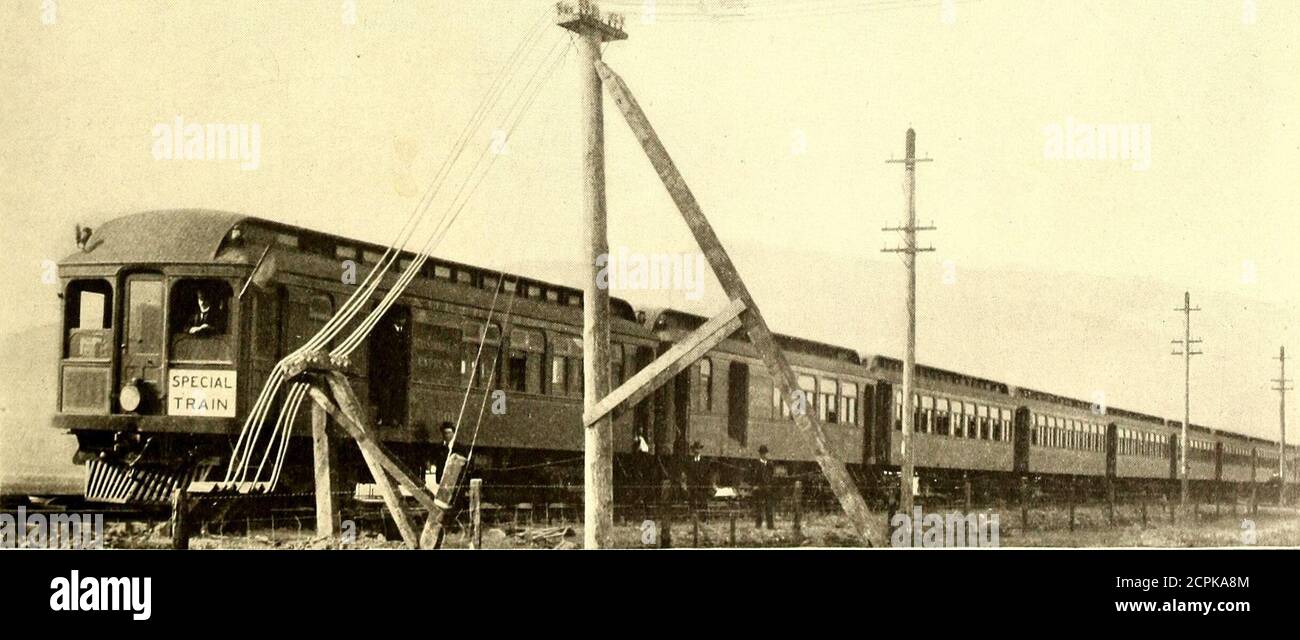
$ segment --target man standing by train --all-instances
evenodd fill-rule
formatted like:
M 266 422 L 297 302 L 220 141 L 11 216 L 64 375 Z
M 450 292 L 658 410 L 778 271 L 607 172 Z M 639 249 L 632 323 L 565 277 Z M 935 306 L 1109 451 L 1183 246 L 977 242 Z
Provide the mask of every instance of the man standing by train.
M 761 528 L 765 518 L 769 530 L 774 529 L 773 518 L 775 492 L 772 462 L 767 457 L 768 449 L 764 444 L 758 448 L 759 457 L 755 464 L 753 475 L 754 488 L 753 497 L 755 506 L 756 528 Z
M 686 481 L 688 485 L 686 489 L 691 512 L 697 515 L 701 521 L 707 520 L 707 507 L 708 499 L 714 494 L 714 489 L 709 464 L 703 457 L 703 446 L 699 441 L 695 441 L 690 448 L 690 456 L 687 465 Z

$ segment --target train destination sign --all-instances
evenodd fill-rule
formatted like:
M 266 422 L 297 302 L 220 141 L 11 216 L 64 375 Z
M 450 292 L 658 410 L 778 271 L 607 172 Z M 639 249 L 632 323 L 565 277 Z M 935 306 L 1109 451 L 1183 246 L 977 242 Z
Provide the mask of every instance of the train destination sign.
M 236 409 L 236 372 L 232 370 L 188 370 L 174 369 L 169 372 L 168 414 L 180 416 L 234 417 Z

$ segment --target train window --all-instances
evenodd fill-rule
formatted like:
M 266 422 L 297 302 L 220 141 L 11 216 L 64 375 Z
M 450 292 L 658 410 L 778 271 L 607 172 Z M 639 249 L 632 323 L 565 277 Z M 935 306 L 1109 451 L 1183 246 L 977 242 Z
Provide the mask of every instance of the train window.
M 988 414 L 988 407 L 984 405 L 979 405 L 977 408 L 979 433 L 978 437 L 985 440 L 989 439 L 990 429 Z
M 171 333 L 171 359 L 177 361 L 231 361 L 233 356 L 230 335 L 230 306 L 233 295 L 231 285 L 224 280 L 208 279 L 184 279 L 174 283 L 171 289 L 170 307 Z
M 501 335 L 499 326 L 488 325 L 485 333 L 484 324 L 472 321 L 464 323 L 461 362 L 462 384 L 478 387 L 488 384 L 494 373 L 492 369 L 500 344 Z M 480 341 L 483 346 L 480 350 Z
M 968 402 L 964 406 L 964 413 L 965 431 L 967 439 L 973 439 L 978 437 L 978 424 L 976 414 L 976 405 Z
M 276 239 L 277 243 L 290 247 L 297 248 L 299 245 L 297 236 L 286 233 L 276 233 Z
M 366 263 L 376 264 L 380 262 L 383 257 L 383 254 L 379 252 L 370 250 L 362 250 L 362 260 Z
M 65 354 L 67 358 L 90 359 L 108 359 L 111 353 L 112 339 L 112 286 L 105 280 L 77 280 L 69 285 L 66 293 L 65 324 L 67 340 Z
M 818 407 L 819 411 L 819 419 L 826 423 L 837 423 L 839 418 L 838 411 L 838 382 L 834 380 L 824 378 L 820 380 Z
M 918 422 L 918 430 L 927 433 L 934 433 L 933 419 L 934 415 L 934 399 L 929 396 L 921 396 L 919 404 L 920 410 L 920 414 Z
M 527 298 L 538 299 L 543 298 L 542 290 L 541 287 L 534 285 L 528 285 Z
M 546 301 L 553 303 L 559 303 L 559 292 L 553 289 L 548 289 L 546 292 Z
M 499 278 L 494 275 L 484 275 L 482 281 L 482 289 L 489 291 L 496 292 L 499 284 Z
M 844 424 L 857 425 L 857 412 L 858 384 L 851 382 L 845 382 L 840 384 L 840 391 L 839 416 Z
M 1002 441 L 1011 441 L 1012 425 L 1012 417 L 1011 410 L 1006 408 L 1000 409 L 1002 429 Z
M 713 385 L 712 364 L 710 358 L 701 358 L 698 365 L 700 389 L 698 399 L 698 410 L 704 412 L 712 412 Z
M 950 429 L 949 400 L 945 398 L 938 398 L 936 401 L 934 423 L 935 421 L 935 433 L 939 435 L 949 435 Z
M 448 280 L 452 279 L 452 272 L 451 268 L 445 265 L 438 264 L 433 267 L 433 273 L 435 278 Z M 505 289 L 512 290 L 512 285 L 508 282 Z
M 800 374 L 798 377 L 798 385 L 803 394 L 805 402 L 805 410 L 808 411 L 816 410 L 816 381 L 814 377 L 810 375 Z
M 456 282 L 463 284 L 473 285 L 474 281 L 474 274 L 470 271 L 461 269 L 456 271 Z
M 582 380 L 582 371 L 581 367 L 582 345 L 581 338 L 575 335 L 565 334 L 556 334 L 551 337 L 549 345 L 551 357 L 550 364 L 551 373 L 550 377 L 549 392 L 555 395 L 572 395 L 575 389 L 581 394 Z
M 355 259 L 357 256 L 357 250 L 353 247 L 339 245 L 335 245 L 335 257 L 341 259 Z
M 510 333 L 510 350 L 507 368 L 510 388 L 516 391 L 531 393 L 540 393 L 542 389 L 543 368 L 545 363 L 545 346 L 544 337 L 541 331 L 519 328 L 513 328 Z
M 550 386 L 552 393 L 562 396 L 566 388 L 567 370 L 566 359 L 562 356 L 553 356 L 551 362 L 551 369 Z
M 903 396 L 901 390 L 895 390 L 894 395 L 894 429 L 897 431 L 902 431 L 902 426 Z

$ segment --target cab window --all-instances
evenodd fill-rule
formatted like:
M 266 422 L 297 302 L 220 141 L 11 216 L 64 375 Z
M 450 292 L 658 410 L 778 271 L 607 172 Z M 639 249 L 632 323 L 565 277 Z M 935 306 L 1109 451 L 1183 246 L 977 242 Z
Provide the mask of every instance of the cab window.
M 171 359 L 185 361 L 230 361 L 232 346 L 230 320 L 230 306 L 233 295 L 230 284 L 224 280 L 206 279 L 187 279 L 178 281 L 172 286 L 169 310 L 171 345 Z
M 111 356 L 112 336 L 112 286 L 105 280 L 77 280 L 69 284 L 65 297 L 66 303 L 65 316 L 66 339 L 64 356 L 68 358 L 106 360 Z

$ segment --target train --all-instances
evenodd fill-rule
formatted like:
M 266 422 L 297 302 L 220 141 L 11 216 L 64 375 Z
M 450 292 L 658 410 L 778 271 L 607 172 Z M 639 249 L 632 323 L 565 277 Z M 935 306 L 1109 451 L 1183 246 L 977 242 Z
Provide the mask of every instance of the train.
M 215 479 L 226 468 L 248 411 L 279 360 L 321 330 L 384 253 L 386 247 L 233 212 L 181 209 L 137 212 L 110 220 L 93 230 L 78 230 L 78 250 L 58 263 L 62 320 L 54 427 L 77 437 L 76 463 L 86 465 L 86 500 L 122 503 L 162 502 L 188 482 Z M 582 501 L 582 291 L 537 279 L 431 258 L 352 357 L 347 375 L 374 420 L 377 437 L 411 469 L 429 468 L 444 424 L 458 424 L 465 391 L 503 390 L 508 410 L 486 413 L 474 432 L 474 473 L 495 486 L 547 491 L 540 501 Z M 1171 484 L 1176 480 L 1180 422 L 919 364 L 916 369 L 913 463 L 922 480 L 973 475 L 1007 483 L 1023 477 L 1110 478 Z M 758 354 L 743 333 L 736 333 L 614 421 L 616 496 L 637 496 L 643 488 L 675 482 L 692 447 L 711 459 L 719 486 L 744 485 L 746 464 L 764 445 L 782 477 L 814 476 L 815 464 Z M 784 334 L 777 337 L 833 450 L 872 500 L 884 500 L 901 467 L 902 361 Z M 1287 447 L 1287 477 L 1281 479 L 1278 443 L 1196 424 L 1189 426 L 1189 475 L 1192 482 L 1277 484 L 1299 482 L 1296 446 Z M 623 299 L 611 298 L 611 378 L 616 387 L 708 319 L 675 309 L 638 309 Z M 309 414 L 297 415 L 280 490 L 301 490 L 312 486 Z M 369 481 L 360 453 L 340 446 L 338 467 L 341 483 Z M 399 268 L 411 266 L 416 256 L 400 254 Z M 393 285 L 397 275 L 382 279 L 380 293 Z M 497 296 L 514 297 L 504 314 Z M 473 365 L 478 354 L 495 367 Z

